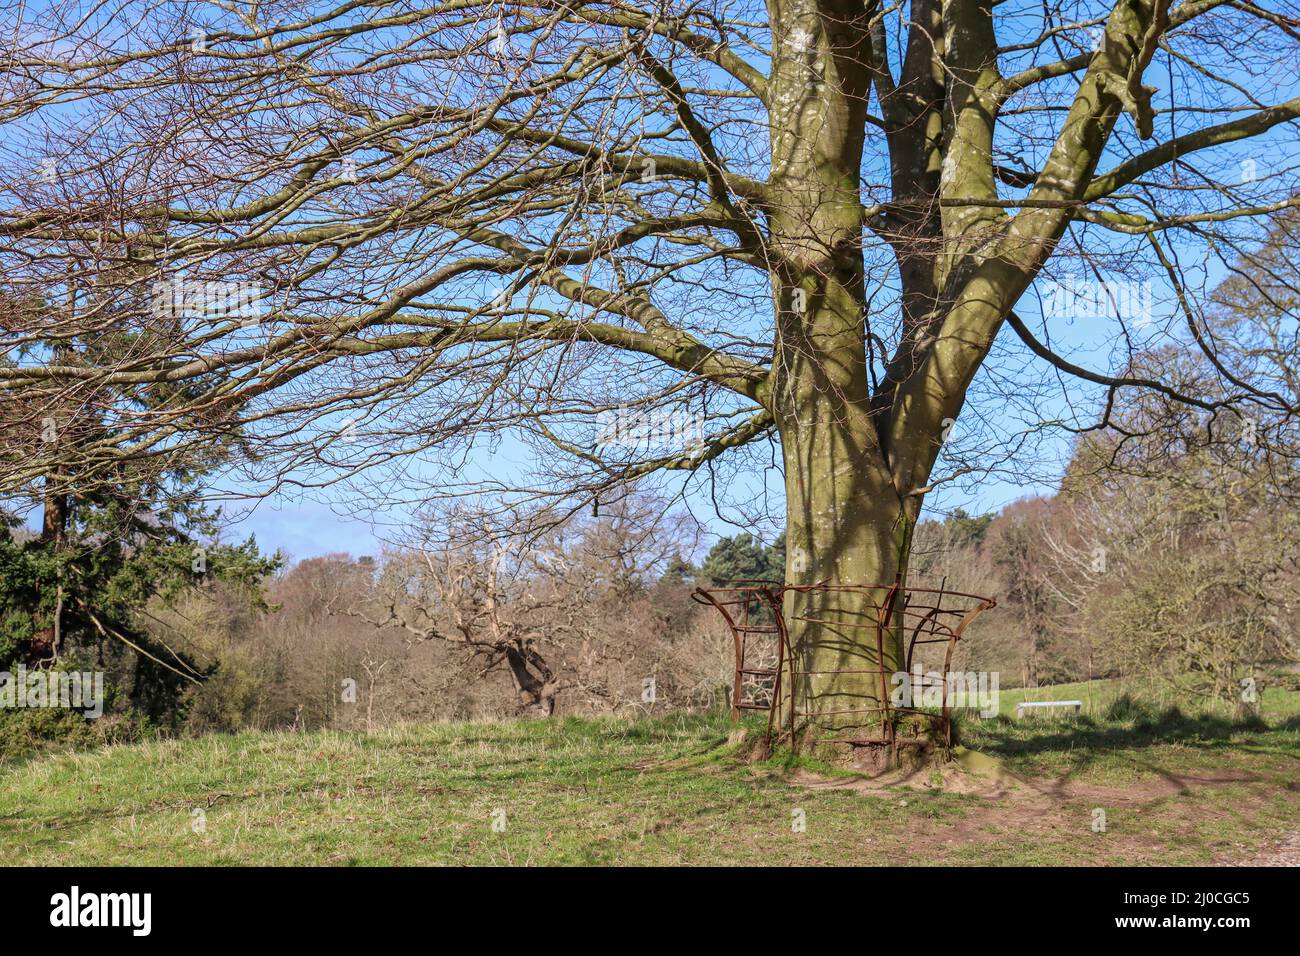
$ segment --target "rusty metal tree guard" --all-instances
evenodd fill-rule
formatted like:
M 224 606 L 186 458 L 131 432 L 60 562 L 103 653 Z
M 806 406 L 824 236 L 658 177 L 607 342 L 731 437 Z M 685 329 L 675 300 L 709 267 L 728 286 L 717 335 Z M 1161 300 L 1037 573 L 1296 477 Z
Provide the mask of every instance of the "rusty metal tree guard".
M 696 588 L 693 599 L 718 609 L 733 637 L 735 653 L 732 717 L 737 720 L 743 710 L 768 710 L 768 745 L 776 738 L 783 683 L 803 677 L 853 673 L 877 673 L 881 682 L 878 705 L 833 712 L 840 716 L 851 713 L 878 716 L 881 730 L 879 738 L 832 738 L 833 742 L 887 748 L 895 759 L 901 746 L 921 743 L 898 738 L 896 717 L 905 713 L 929 720 L 949 752 L 953 743 L 948 677 L 955 649 L 967 627 L 981 614 L 997 605 L 993 599 L 940 588 L 907 587 L 898 582 L 888 585 L 788 585 L 764 581 L 742 581 L 728 587 Z M 870 623 L 833 622 L 836 627 L 873 629 L 877 667 L 867 669 L 828 671 L 800 671 L 787 631 L 791 620 L 815 623 L 833 623 L 786 611 L 785 595 L 789 593 L 835 592 L 861 594 Z M 928 644 L 946 644 L 942 680 L 941 714 L 934 714 L 917 707 L 892 704 L 888 688 L 890 673 L 883 667 L 885 634 L 898 627 L 907 640 L 904 669 L 910 676 L 916 647 Z M 782 731 L 796 747 L 798 720 L 815 715 L 790 705 L 787 712 L 788 724 Z M 753 661 L 756 642 L 761 646 L 767 638 L 766 660 Z

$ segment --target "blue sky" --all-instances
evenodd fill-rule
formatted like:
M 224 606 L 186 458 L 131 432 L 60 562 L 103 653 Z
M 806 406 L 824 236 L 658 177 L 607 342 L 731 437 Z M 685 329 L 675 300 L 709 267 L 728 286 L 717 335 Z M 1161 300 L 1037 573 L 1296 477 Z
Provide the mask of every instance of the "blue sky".
M 222 503 L 229 521 L 227 537 L 241 539 L 253 534 L 264 551 L 280 550 L 294 561 L 327 553 L 378 554 L 385 542 L 399 541 L 410 524 L 411 509 L 406 506 L 380 506 L 356 489 L 337 487 L 332 490 L 273 494 L 264 498 Z M 983 476 L 980 480 L 936 494 L 926 503 L 932 514 L 960 507 L 975 514 L 997 509 L 1018 498 L 1051 492 L 1060 467 L 1025 470 L 1022 477 L 1014 480 L 999 473 Z M 699 484 L 686 495 L 684 505 L 707 530 L 705 548 L 710 542 L 709 535 L 724 536 L 745 530 L 739 514 L 724 508 L 721 517 L 714 508 L 712 496 Z M 529 456 L 520 444 L 507 442 L 506 447 L 473 453 L 470 467 L 485 474 L 509 475 L 524 470 Z M 779 510 L 783 498 L 778 476 L 770 475 L 766 487 L 772 509 Z M 751 498 L 763 494 L 763 476 L 748 473 L 740 477 Z M 1064 437 L 1055 442 L 1059 449 L 1058 465 L 1063 465 L 1067 447 Z
M 265 551 L 280 549 L 295 560 L 328 553 L 377 554 L 385 540 L 391 540 L 401 529 L 405 516 L 401 511 L 376 511 L 368 519 L 349 513 L 345 506 L 309 499 L 292 500 L 279 496 L 273 496 L 255 503 L 247 503 L 236 507 L 252 510 L 230 526 L 230 537 L 243 538 L 253 533 Z M 1018 498 L 1052 491 L 1049 483 L 1030 482 L 1019 484 L 1003 479 L 994 479 L 984 484 L 977 495 L 954 495 L 946 499 L 951 507 L 963 507 L 972 512 L 994 510 Z M 712 515 L 712 507 L 696 495 L 691 511 L 718 535 L 734 534 L 738 529 Z
M 290 500 L 278 495 L 258 502 L 246 516 L 231 525 L 230 534 L 239 539 L 253 533 L 264 550 L 280 550 L 295 560 L 333 552 L 346 552 L 356 555 L 377 553 L 386 530 L 370 520 L 349 515 L 335 505 L 311 500 Z M 373 516 L 379 521 L 385 520 L 383 514 Z

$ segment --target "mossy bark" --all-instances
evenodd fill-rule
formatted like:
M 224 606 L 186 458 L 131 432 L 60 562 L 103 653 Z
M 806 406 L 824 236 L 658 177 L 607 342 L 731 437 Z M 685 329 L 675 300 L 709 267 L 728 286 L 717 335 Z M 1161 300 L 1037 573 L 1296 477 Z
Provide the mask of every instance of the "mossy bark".
M 897 626 L 877 632 L 880 608 L 887 603 L 889 586 L 905 576 L 913 517 L 895 493 L 871 443 L 872 427 L 859 410 L 841 422 L 829 416 L 845 411 L 841 405 L 811 404 L 823 417 L 791 425 L 784 435 L 787 506 L 787 585 L 856 585 L 863 590 L 813 590 L 787 592 L 784 612 L 793 652 L 793 676 L 787 680 L 786 727 L 793 707 L 796 727 L 834 736 L 879 737 L 882 699 L 891 687 L 890 675 L 904 668 L 902 636 Z
M 783 446 L 787 501 L 787 584 L 888 584 L 902 571 L 909 535 L 908 509 L 895 489 L 877 434 L 868 369 L 860 170 L 872 76 L 867 6 L 795 0 L 772 5 L 778 55 L 772 81 L 773 203 L 770 210 L 771 243 L 778 256 L 771 271 L 778 333 L 772 402 Z M 798 591 L 787 596 L 786 617 L 794 652 L 794 682 L 786 681 L 784 717 L 826 732 L 856 735 L 878 724 L 883 668 L 891 671 L 902 666 L 898 640 L 886 637 L 883 657 L 877 652 L 874 610 L 863 594 Z

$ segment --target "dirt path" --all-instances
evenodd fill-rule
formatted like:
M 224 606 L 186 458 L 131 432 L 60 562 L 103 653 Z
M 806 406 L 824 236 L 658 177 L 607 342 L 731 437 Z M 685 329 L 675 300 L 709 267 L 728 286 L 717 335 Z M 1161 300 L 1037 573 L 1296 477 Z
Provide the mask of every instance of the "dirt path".
M 1250 816 L 1257 807 L 1261 814 L 1273 793 L 1263 780 L 1244 770 L 1227 770 L 1211 775 L 1175 775 L 1168 772 L 1121 787 L 1108 787 L 1067 778 L 1052 780 L 1019 778 L 1003 772 L 987 775 L 956 770 L 943 772 L 942 790 L 981 798 L 961 819 L 926 821 L 905 835 L 909 851 L 938 863 L 957 852 L 978 855 L 980 845 L 1017 843 L 1029 848 L 1048 844 L 1076 846 L 1078 864 L 1150 864 L 1167 862 L 1170 834 L 1191 836 L 1223 816 L 1221 805 L 1194 797 L 1224 786 L 1241 786 L 1244 791 L 1233 811 Z M 895 775 L 850 780 L 821 778 L 804 772 L 791 782 L 812 789 L 849 789 L 879 797 L 907 800 L 907 793 L 937 788 L 925 774 Z M 1263 849 L 1253 851 L 1220 849 L 1208 863 L 1224 866 L 1300 866 L 1300 833 L 1288 833 L 1279 844 L 1275 839 Z M 1104 844 L 1096 837 L 1096 811 L 1103 810 Z
M 1292 833 L 1284 841 L 1258 853 L 1244 856 L 1228 856 L 1216 860 L 1216 865 L 1263 867 L 1300 867 L 1300 833 Z

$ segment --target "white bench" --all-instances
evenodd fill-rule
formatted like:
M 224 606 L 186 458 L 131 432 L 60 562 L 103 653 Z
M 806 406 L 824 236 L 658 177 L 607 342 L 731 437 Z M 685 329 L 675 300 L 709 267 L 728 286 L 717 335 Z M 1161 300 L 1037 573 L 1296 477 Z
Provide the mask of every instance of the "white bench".
M 1071 709 L 1076 715 L 1081 713 L 1082 701 L 1076 700 L 1066 700 L 1062 701 L 1050 701 L 1022 702 L 1016 705 L 1016 719 L 1023 719 L 1027 713 L 1038 712 L 1053 712 L 1059 709 Z

